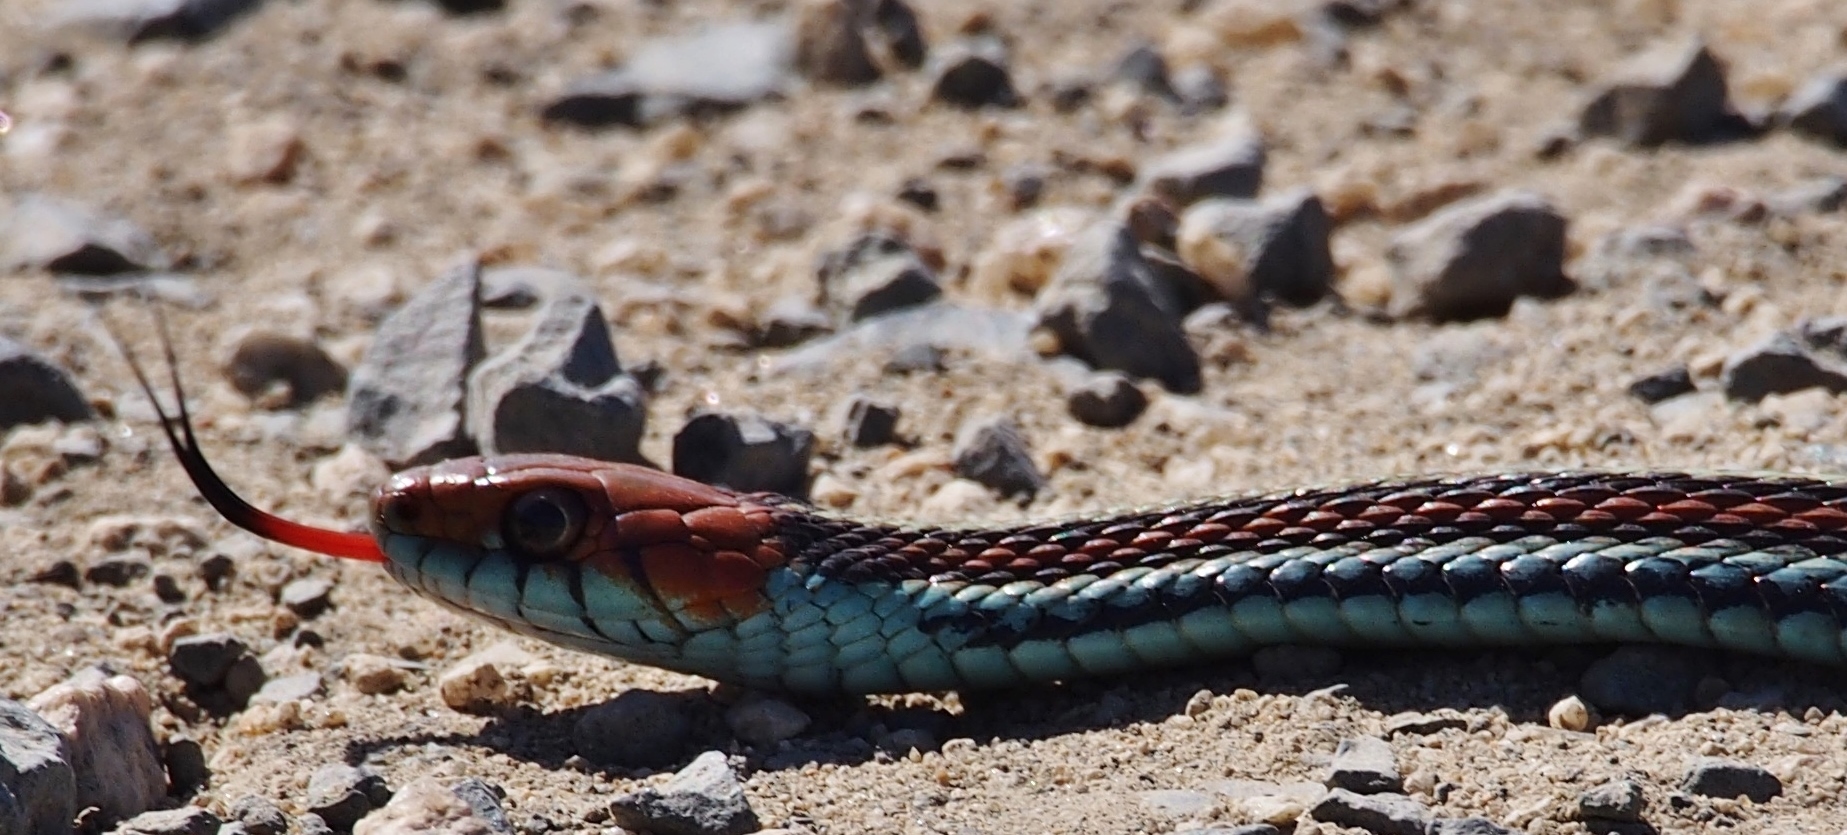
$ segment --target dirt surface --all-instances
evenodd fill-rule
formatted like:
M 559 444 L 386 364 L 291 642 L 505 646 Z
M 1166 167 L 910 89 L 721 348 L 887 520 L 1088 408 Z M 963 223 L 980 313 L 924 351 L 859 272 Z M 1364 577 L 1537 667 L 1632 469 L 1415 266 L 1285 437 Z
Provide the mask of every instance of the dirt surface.
M 172 316 L 206 452 L 255 504 L 310 523 L 357 526 L 381 464 L 340 450 L 341 397 L 286 411 L 238 394 L 221 371 L 233 340 L 253 327 L 310 336 L 350 367 L 384 312 L 464 256 L 564 267 L 589 279 L 604 302 L 623 361 L 664 368 L 642 451 L 666 462 L 672 435 L 695 408 L 748 408 L 817 429 L 819 482 L 845 510 L 892 516 L 1022 516 L 1403 473 L 1576 465 L 1837 471 L 1847 464 L 1847 425 L 1837 397 L 1816 391 L 1740 405 L 1713 394 L 1724 356 L 1805 317 L 1847 314 L 1847 214 L 1697 215 L 1682 195 L 1703 185 L 1767 195 L 1847 168 L 1842 151 L 1777 130 L 1742 142 L 1639 150 L 1600 140 L 1537 154 L 1628 55 L 1699 34 L 1726 63 L 1737 106 L 1762 112 L 1813 72 L 1847 57 L 1847 6 L 1816 1 L 1418 2 L 1346 37 L 1344 62 L 1311 37 L 1231 48 L 1185 3 L 928 3 L 918 10 L 934 46 L 981 16 L 1010 42 L 1024 109 L 970 112 L 929 103 L 926 72 L 903 73 L 874 87 L 891 123 L 858 120 L 866 90 L 805 89 L 726 117 L 593 132 L 543 125 L 537 111 L 571 79 L 610 65 L 650 39 L 721 19 L 785 13 L 782 3 L 513 2 L 506 12 L 456 18 L 414 1 L 271 2 L 204 44 L 124 43 L 39 29 L 51 0 L 0 8 L 0 105 L 16 123 L 0 144 L 0 191 L 50 193 L 125 216 L 146 228 L 209 300 Z M 82 301 L 38 269 L 0 276 L 0 329 L 62 364 L 104 411 L 101 458 L 63 466 L 47 448 L 60 430 L 15 429 L 3 454 L 31 493 L 0 517 L 0 696 L 22 700 L 92 664 L 134 675 L 156 694 L 158 733 L 202 742 L 214 776 L 190 802 L 218 809 L 252 793 L 299 812 L 310 773 L 328 762 L 367 762 L 396 787 L 420 776 L 477 776 L 501 786 L 521 831 L 603 832 L 609 799 L 658 776 L 572 762 L 571 727 L 582 711 L 632 687 L 691 693 L 698 746 L 746 753 L 746 792 L 765 825 L 821 832 L 1164 832 L 1257 819 L 1245 781 L 1320 782 L 1341 738 L 1380 733 L 1395 712 L 1458 708 L 1468 727 L 1390 740 L 1412 794 L 1443 817 L 1479 815 L 1534 834 L 1582 832 L 1576 797 L 1614 778 L 1638 781 L 1659 832 L 1847 832 L 1847 725 L 1837 672 L 1708 655 L 1706 693 L 1750 695 L 1660 719 L 1607 721 L 1587 734 L 1550 729 L 1545 709 L 1572 692 L 1596 651 L 1360 654 L 1292 681 L 1234 666 L 1019 693 L 802 704 L 816 724 L 779 753 L 731 740 L 704 682 L 521 641 L 544 668 L 523 708 L 484 718 L 445 708 L 434 685 L 441 670 L 506 637 L 406 593 L 378 570 L 255 542 L 204 507 L 155 435 L 149 410 Z M 951 355 L 941 373 L 887 374 L 880 356 L 817 373 L 774 373 L 730 326 L 780 298 L 812 293 L 814 260 L 869 215 L 901 213 L 942 250 L 952 300 L 1027 309 L 1031 299 L 995 293 L 966 277 L 1013 210 L 1001 178 L 1024 163 L 1050 172 L 1042 205 L 1102 214 L 1130 188 L 1096 170 L 1135 166 L 1206 134 L 1214 119 L 1107 91 L 1070 114 L 1054 110 L 1047 84 L 1108 69 L 1142 40 L 1181 63 L 1211 63 L 1269 142 L 1265 192 L 1298 186 L 1390 204 L 1449 183 L 1542 191 L 1570 218 L 1571 274 L 1605 233 L 1658 222 L 1686 230 L 1704 302 L 1663 306 L 1644 282 L 1615 282 L 1472 324 L 1384 322 L 1335 303 L 1277 311 L 1269 330 L 1228 328 L 1207 358 L 1203 393 L 1177 397 L 1146 381 L 1150 410 L 1120 431 L 1084 427 L 1067 413 L 1059 380 L 1042 362 Z M 272 708 L 214 717 L 190 706 L 160 647 L 176 621 L 240 636 L 276 676 L 318 670 L 327 685 L 286 722 Z M 948 451 L 964 419 L 998 412 L 1018 420 L 1050 485 L 1024 508 L 952 486 Z M 139 543 L 185 598 L 162 603 L 148 577 L 76 588 L 27 580 L 59 558 L 86 568 L 111 558 L 105 533 L 121 513 L 176 521 L 204 544 Z M 1705 754 L 1754 762 L 1783 779 L 1783 796 L 1763 803 L 1695 797 L 1679 790 L 1690 760 Z M 1385 213 L 1344 222 L 1333 241 L 1349 299 L 1376 298 L 1386 240 L 1404 222 Z M 864 450 L 840 440 L 838 407 L 854 392 L 898 404 L 905 444 Z M 364 696 L 338 673 L 354 652 L 416 662 L 404 691 Z M 1625 390 L 1636 379 L 1684 362 L 1704 393 L 1655 412 Z M 334 580 L 331 611 L 300 624 L 275 601 L 277 588 L 302 576 Z M 939 744 L 918 755 L 869 745 L 916 716 Z M 282 182 L 251 181 L 265 154 L 294 143 L 300 156 Z M 207 590 L 196 565 L 214 552 L 233 556 L 237 574 L 222 591 Z M 154 345 L 144 311 L 117 301 L 106 306 L 145 351 Z M 901 208 L 894 195 L 912 177 L 937 189 L 937 212 Z M 1408 108 L 1410 132 L 1376 129 Z M 973 168 L 938 165 L 976 150 Z M 1339 831 L 1305 819 L 1295 832 Z

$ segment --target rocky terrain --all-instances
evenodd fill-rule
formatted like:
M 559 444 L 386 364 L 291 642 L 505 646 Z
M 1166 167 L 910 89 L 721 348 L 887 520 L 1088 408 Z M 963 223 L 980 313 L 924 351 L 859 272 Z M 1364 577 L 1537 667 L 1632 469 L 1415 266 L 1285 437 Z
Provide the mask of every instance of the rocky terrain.
M 1413 473 L 1586 466 L 1840 473 L 1847 462 L 1847 7 L 1815 0 L 1514 3 L 1419 0 L 1040 2 L 489 0 L 7 0 L 0 16 L 0 586 L 0 832 L 295 833 L 1201 832 L 1310 833 L 1847 832 L 1847 691 L 1840 671 L 1715 653 L 1608 647 L 1462 653 L 1271 649 L 1245 663 L 1033 690 L 816 701 L 757 693 L 515 639 L 409 594 L 378 570 L 263 542 L 226 524 L 195 496 L 105 328 L 158 364 L 154 306 L 168 322 L 204 451 L 238 493 L 288 518 L 346 530 L 364 522 L 366 494 L 397 467 L 472 452 L 546 448 L 648 463 L 710 481 L 800 494 L 829 509 L 938 522 L 1019 518 Z

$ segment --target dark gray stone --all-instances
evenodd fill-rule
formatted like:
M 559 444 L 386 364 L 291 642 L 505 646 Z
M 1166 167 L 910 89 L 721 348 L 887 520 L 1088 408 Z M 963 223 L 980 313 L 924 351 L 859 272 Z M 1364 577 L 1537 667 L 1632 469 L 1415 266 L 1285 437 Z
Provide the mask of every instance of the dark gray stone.
M 1337 746 L 1325 784 L 1332 788 L 1348 790 L 1360 794 L 1402 793 L 1404 789 L 1403 781 L 1396 765 L 1394 752 L 1388 742 L 1374 737 L 1357 737 L 1342 740 Z
M 514 835 L 515 830 L 501 803 L 505 793 L 500 788 L 479 778 L 470 777 L 459 781 L 450 787 L 451 792 L 468 805 L 478 819 L 486 823 L 493 831 L 502 835 Z
M 1641 822 L 1645 804 L 1642 787 L 1633 780 L 1622 779 L 1608 782 L 1580 794 L 1577 801 L 1579 818 L 1586 820 L 1611 821 L 1622 823 Z
M 468 375 L 485 354 L 480 318 L 481 268 L 474 262 L 452 270 L 416 293 L 405 305 L 381 321 L 371 345 L 348 380 L 348 432 L 362 446 L 393 467 L 419 465 L 476 453 L 476 444 L 466 435 L 464 418 Z
M 887 234 L 875 232 L 862 235 L 844 247 L 823 256 L 817 269 L 820 304 L 839 311 L 852 321 L 931 302 L 941 296 L 942 290 L 935 273 L 905 241 Z
M 298 407 L 326 395 L 343 390 L 347 383 L 347 370 L 313 341 L 275 332 L 257 331 L 247 335 L 239 341 L 225 367 L 226 377 L 237 390 L 249 397 L 264 395 L 276 386 L 286 386 L 286 395 L 282 402 L 286 407 Z
M 823 84 L 854 86 L 877 81 L 884 73 L 873 53 L 880 52 L 900 66 L 915 69 L 923 63 L 927 49 L 917 15 L 901 0 L 811 0 L 798 6 L 795 30 L 795 66 L 807 80 Z
M 770 746 L 801 734 L 811 723 L 811 717 L 798 707 L 780 699 L 769 697 L 747 698 L 728 709 L 725 714 L 725 722 L 739 740 L 754 746 Z
M 1431 811 L 1423 804 L 1403 794 L 1385 794 L 1363 795 L 1337 788 L 1331 791 L 1311 808 L 1310 813 L 1316 820 L 1341 826 L 1360 828 L 1376 835 L 1423 835 L 1432 820 Z
M 392 793 L 381 776 L 366 768 L 340 764 L 332 764 L 320 768 L 312 774 L 306 791 L 305 806 L 308 813 L 317 816 L 336 832 L 349 832 L 360 819 L 389 802 Z M 307 825 L 305 820 L 299 821 L 305 830 Z
M 19 425 L 57 421 L 69 423 L 93 419 L 96 413 L 65 371 L 20 343 L 0 335 L 0 391 L 6 392 L 6 397 L 0 399 L 0 432 Z
M 1067 410 L 1076 420 L 1089 425 L 1107 428 L 1118 428 L 1130 424 L 1146 409 L 1148 398 L 1127 375 L 1115 372 L 1101 372 L 1088 376 L 1067 394 Z
M 1454 204 L 1395 234 L 1388 252 L 1394 283 L 1391 311 L 1397 317 L 1419 316 L 1436 320 L 1468 319 L 1504 315 L 1518 296 L 1555 297 L 1571 292 L 1572 284 L 1563 272 L 1567 221 L 1546 199 L 1534 193 L 1514 190 Z
M 1007 49 L 997 38 L 977 37 L 950 43 L 938 52 L 933 62 L 932 99 L 967 109 L 987 107 L 1016 108 L 1023 103 L 1011 79 Z
M 1139 174 L 1143 188 L 1180 206 L 1215 197 L 1251 199 L 1257 195 L 1262 184 L 1266 155 L 1264 140 L 1244 115 L 1234 113 L 1225 119 L 1210 138 L 1171 152 L 1148 163 Z
M 901 413 L 896 407 L 878 403 L 857 396 L 849 403 L 845 418 L 845 435 L 849 443 L 861 448 L 879 446 L 893 442 L 896 437 L 895 429 Z
M 1633 58 L 1589 103 L 1580 117 L 1580 128 L 1586 135 L 1611 137 L 1634 146 L 1649 147 L 1671 142 L 1696 142 L 1714 139 L 1722 130 L 1728 111 L 1728 93 L 1723 69 L 1702 42 L 1663 45 Z
M 152 571 L 152 563 L 146 552 L 138 549 L 127 553 L 106 555 L 85 569 L 84 578 L 87 582 L 116 587 L 125 587 L 147 576 Z
M 1778 117 L 1779 122 L 1795 132 L 1847 147 L 1847 72 L 1835 69 L 1811 78 L 1798 88 L 1784 103 Z
M 1407 712 L 1388 717 L 1384 729 L 1384 736 L 1389 739 L 1400 735 L 1423 736 L 1436 734 L 1446 730 L 1456 730 L 1467 729 L 1470 724 L 1468 719 L 1460 715 L 1439 713 Z
M 33 835 L 69 835 L 76 810 L 76 781 L 68 743 L 63 734 L 28 707 L 15 701 L 0 699 L 0 823 L 12 827 L 4 831 Z
M 59 26 L 78 27 L 134 43 L 158 39 L 202 41 L 218 34 L 238 18 L 259 8 L 263 0 L 90 0 L 82 3 L 71 3 L 55 22 Z
M 312 619 L 327 611 L 331 604 L 330 598 L 333 584 L 328 578 L 310 577 L 291 581 L 280 590 L 278 602 L 303 619 Z
M 1219 199 L 1198 202 L 1187 210 L 1181 222 L 1189 234 L 1206 234 L 1226 242 L 1231 250 L 1242 253 L 1248 292 L 1298 305 L 1314 304 L 1327 294 L 1334 280 L 1335 270 L 1330 248 L 1331 222 L 1319 198 L 1310 189 L 1297 189 L 1262 201 Z
M 215 815 L 204 808 L 188 806 L 171 810 L 143 812 L 119 824 L 115 830 L 116 835 L 218 835 L 222 821 Z
M 672 472 L 709 484 L 718 484 L 744 491 L 773 491 L 797 496 L 805 494 L 815 439 L 810 430 L 753 414 L 706 413 L 693 416 L 673 438 Z
M 1145 93 L 1171 100 L 1179 100 L 1170 80 L 1168 63 L 1157 48 L 1150 44 L 1143 43 L 1133 47 L 1118 61 L 1113 74 L 1115 79 Z
M 182 736 L 174 736 L 164 744 L 163 757 L 172 794 L 183 797 L 188 796 L 204 786 L 211 775 L 201 744 L 196 740 Z
M 992 418 L 970 422 L 959 431 L 954 447 L 954 470 L 958 476 L 978 482 L 1004 496 L 1030 498 L 1043 488 L 1046 480 L 1032 460 L 1025 441 L 1016 425 L 1007 418 Z
M 248 835 L 286 835 L 289 824 L 288 816 L 273 802 L 260 796 L 246 795 L 235 800 L 230 807 L 230 814 L 233 819 L 243 824 Z
M 1620 647 L 1589 665 L 1580 678 L 1579 695 L 1583 700 L 1602 713 L 1636 715 L 1677 712 L 1687 707 L 1700 677 L 1698 668 L 1684 651 L 1668 647 L 1629 645 Z
M 758 347 L 773 348 L 790 347 L 832 332 L 834 328 L 833 322 L 827 313 L 805 298 L 789 297 L 773 302 L 758 321 L 754 341 Z
M 1799 329 L 1794 332 L 1778 332 L 1728 357 L 1720 370 L 1721 388 L 1729 399 L 1756 402 L 1772 394 L 1784 394 L 1816 386 L 1836 393 L 1847 391 L 1847 352 L 1829 348 L 1824 339 Z
M 1680 790 L 1696 795 L 1718 798 L 1746 797 L 1756 803 L 1763 803 L 1782 794 L 1783 788 L 1781 781 L 1767 770 L 1754 764 L 1718 758 L 1701 758 L 1691 766 Z
M 72 202 L 40 194 L 26 194 L 15 199 L 10 206 L 0 207 L 0 268 L 41 268 L 51 272 L 98 276 L 166 269 L 170 263 L 149 234 L 130 221 L 97 212 Z
M 611 805 L 612 820 L 619 826 L 666 835 L 744 835 L 757 830 L 761 825 L 744 794 L 742 783 L 721 752 L 709 751 L 698 757 L 659 789 L 648 788 L 617 798 Z
M 248 655 L 248 647 L 239 639 L 226 632 L 183 637 L 174 641 L 168 655 L 169 668 L 184 683 L 208 689 L 217 688 L 224 684 L 227 675 L 235 663 Z
M 643 127 L 683 115 L 738 109 L 780 93 L 794 73 L 793 33 L 786 24 L 750 22 L 717 25 L 689 35 L 657 39 L 642 46 L 622 67 L 573 82 L 562 95 L 543 107 L 543 119 L 592 128 L 616 126 Z
M 682 701 L 651 691 L 631 690 L 584 711 L 572 728 L 572 743 L 577 753 L 594 763 L 628 767 L 659 767 L 678 760 L 690 740 L 692 728 Z
M 639 444 L 646 423 L 646 396 L 639 382 L 623 372 L 603 312 L 585 287 L 573 285 L 546 298 L 530 330 L 518 342 L 476 366 L 468 376 L 467 423 L 471 436 L 485 454 L 554 452 L 610 461 L 642 463 Z
M 1199 390 L 1201 383 L 1200 361 L 1182 331 L 1180 305 L 1167 287 L 1159 282 L 1128 229 L 1117 223 L 1104 223 L 1084 232 L 1068 251 L 1052 282 L 1040 293 L 1037 305 L 1040 324 L 1057 336 L 1063 351 L 1097 368 L 1121 371 L 1133 376 L 1155 378 L 1171 391 L 1188 394 Z
M 1645 403 L 1654 404 L 1679 396 L 1694 392 L 1696 388 L 1686 365 L 1679 365 L 1635 380 L 1628 388 L 1630 394 Z
M 200 694 L 203 698 L 201 704 L 211 710 L 222 713 L 238 710 L 247 705 L 250 699 L 265 686 L 269 678 L 258 657 L 247 655 L 234 661 L 226 672 L 220 693 Z

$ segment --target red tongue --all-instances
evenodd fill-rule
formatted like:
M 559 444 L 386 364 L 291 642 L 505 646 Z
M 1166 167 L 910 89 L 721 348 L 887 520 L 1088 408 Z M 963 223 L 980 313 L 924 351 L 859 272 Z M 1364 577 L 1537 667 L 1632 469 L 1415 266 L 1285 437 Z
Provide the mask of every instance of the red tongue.
M 329 530 L 297 523 L 257 509 L 235 493 L 212 468 L 199 447 L 192 427 L 165 322 L 155 310 L 174 393 L 178 401 L 177 418 L 166 413 L 135 356 L 119 338 L 115 340 L 138 382 L 152 404 L 171 447 L 202 497 L 228 521 L 265 539 L 334 557 L 372 562 L 386 562 L 386 556 L 370 535 Z

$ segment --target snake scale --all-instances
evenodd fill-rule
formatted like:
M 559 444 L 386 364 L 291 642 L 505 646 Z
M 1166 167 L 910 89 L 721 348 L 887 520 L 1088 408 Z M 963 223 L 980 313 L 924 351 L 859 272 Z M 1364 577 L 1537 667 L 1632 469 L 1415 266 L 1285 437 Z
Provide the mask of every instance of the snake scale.
M 239 498 L 213 470 L 198 447 L 175 372 L 178 416 L 166 414 L 130 355 L 172 447 L 204 498 L 232 523 L 271 540 L 333 556 L 377 562 L 406 586 L 450 608 L 554 644 L 749 686 L 819 694 L 1009 687 L 1178 666 L 1244 655 L 1264 646 L 1480 647 L 1632 642 L 1708 647 L 1838 666 L 1847 665 L 1847 480 L 1771 474 L 1535 472 L 1398 480 L 1202 501 L 999 527 L 926 527 L 851 518 L 777 494 L 735 492 L 637 466 L 553 454 L 463 458 L 400 472 L 374 491 L 368 535 L 311 528 L 258 510 Z

